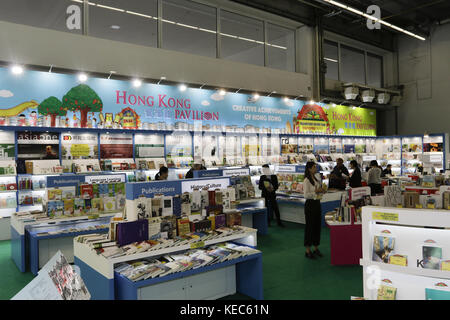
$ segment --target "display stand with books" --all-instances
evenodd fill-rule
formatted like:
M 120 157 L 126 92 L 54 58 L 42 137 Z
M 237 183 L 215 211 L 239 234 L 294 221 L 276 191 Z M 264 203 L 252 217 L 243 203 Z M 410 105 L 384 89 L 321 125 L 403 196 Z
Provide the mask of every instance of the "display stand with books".
M 363 208 L 362 218 L 363 238 L 363 258 L 359 261 L 363 268 L 363 274 L 364 298 L 375 300 L 388 300 L 396 299 L 401 300 L 450 299 L 450 216 L 446 210 L 413 209 L 368 206 Z
M 21 272 L 25 272 L 29 266 L 34 273 L 38 271 L 38 266 L 45 263 L 47 257 L 61 246 L 68 257 L 73 257 L 72 238 L 79 234 L 98 232 L 94 225 L 104 224 L 102 221 L 83 227 L 84 222 L 94 218 L 105 217 L 109 219 L 117 214 L 122 215 L 125 202 L 125 176 L 121 173 L 108 175 L 74 175 L 74 174 L 45 177 L 45 187 L 43 191 L 43 206 L 45 210 L 25 211 L 14 213 L 12 217 L 10 226 L 11 234 L 11 257 Z M 123 185 L 115 195 L 115 189 L 108 187 L 111 185 L 116 186 L 118 182 Z M 101 194 L 94 196 L 94 189 Z M 121 207 L 116 204 L 121 201 Z M 46 231 L 50 234 L 42 234 Z M 92 190 L 92 196 L 89 195 Z
M 16 168 L 16 164 L 14 160 L 0 160 L 0 240 L 6 240 L 10 239 L 10 232 L 9 228 L 11 215 L 16 211 L 17 205 L 17 185 Z
M 107 257 L 103 254 L 99 254 L 89 242 L 89 238 L 78 237 L 74 239 L 75 264 L 80 268 L 83 279 L 92 296 L 92 299 L 112 300 L 113 299 L 212 299 L 232 294 L 237 291 L 256 299 L 263 299 L 262 270 L 262 253 L 251 248 L 257 246 L 257 230 L 244 227 L 238 227 L 233 231 L 217 236 L 205 240 L 200 239 L 186 240 L 176 243 L 169 241 L 156 242 L 157 244 L 152 247 L 147 243 L 147 249 L 140 245 L 134 248 L 133 253 L 127 254 L 127 252 L 114 256 Z M 231 242 L 237 243 L 241 246 L 247 246 L 251 254 L 231 260 L 223 256 L 214 264 L 206 264 L 205 259 L 196 269 L 189 263 L 185 265 L 186 271 L 179 270 L 168 275 L 144 279 L 134 278 L 140 274 L 135 273 L 129 278 L 120 273 L 124 267 L 133 266 L 132 261 L 150 260 L 162 257 L 173 259 L 175 254 L 182 254 L 194 249 L 211 248 L 217 245 Z M 148 277 L 151 270 L 146 270 Z M 134 247 L 130 245 L 125 247 Z
M 361 215 L 362 207 L 371 204 L 370 187 L 361 187 L 359 188 L 353 188 L 348 191 L 348 196 L 342 193 L 341 206 L 333 212 L 327 213 L 325 220 L 330 230 L 330 252 L 332 265 L 358 265 L 362 255 L 362 238 Z

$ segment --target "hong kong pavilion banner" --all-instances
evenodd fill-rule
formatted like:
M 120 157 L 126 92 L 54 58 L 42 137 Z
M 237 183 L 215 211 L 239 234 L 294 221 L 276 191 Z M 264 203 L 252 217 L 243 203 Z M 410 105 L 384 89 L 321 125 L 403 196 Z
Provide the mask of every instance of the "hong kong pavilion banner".
M 95 78 L 90 78 L 84 83 L 80 83 L 76 75 L 72 75 L 26 70 L 20 75 L 13 75 L 8 68 L 0 68 L 0 125 L 77 127 L 117 128 L 130 129 L 158 129 L 163 125 L 165 129 L 174 128 L 190 128 L 197 123 L 209 129 L 259 128 L 259 132 L 276 129 L 280 133 L 326 134 L 376 136 L 376 110 L 317 103 L 312 104 L 303 101 L 262 96 L 255 101 L 250 95 L 229 92 L 222 96 L 218 91 L 189 88 L 182 92 L 175 86 L 144 84 L 137 88 L 129 81 Z

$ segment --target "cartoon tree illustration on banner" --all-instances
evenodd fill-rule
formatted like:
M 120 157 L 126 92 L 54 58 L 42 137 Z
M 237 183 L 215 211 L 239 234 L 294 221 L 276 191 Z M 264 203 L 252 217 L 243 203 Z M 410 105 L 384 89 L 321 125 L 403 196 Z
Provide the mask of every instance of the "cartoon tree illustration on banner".
M 87 116 L 88 112 L 101 112 L 103 105 L 102 101 L 95 91 L 88 86 L 89 85 L 81 84 L 77 86 L 70 89 L 67 93 L 63 98 L 63 106 L 72 111 L 80 111 L 81 119 L 80 123 L 82 127 L 87 127 Z
M 44 115 L 50 115 L 51 119 L 51 127 L 55 127 L 55 124 L 56 116 L 64 116 L 67 114 L 67 110 L 64 106 L 63 108 L 63 103 L 57 98 L 53 96 L 51 96 L 40 103 L 38 107 L 38 113 Z

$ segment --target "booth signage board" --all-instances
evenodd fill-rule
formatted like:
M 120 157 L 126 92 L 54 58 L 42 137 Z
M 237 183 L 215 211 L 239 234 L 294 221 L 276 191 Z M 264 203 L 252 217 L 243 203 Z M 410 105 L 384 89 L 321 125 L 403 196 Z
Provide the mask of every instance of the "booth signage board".
M 223 176 L 223 171 L 225 170 L 216 169 L 218 170 L 197 170 L 193 172 L 194 178 L 198 178 L 213 177 L 218 177 Z
M 154 157 L 159 158 L 164 158 L 164 136 L 161 134 L 135 134 L 135 158 L 150 158 Z
M 151 182 L 131 183 L 126 183 L 126 200 L 133 200 L 139 198 L 140 196 L 144 196 L 148 198 L 153 198 L 157 194 L 161 194 L 167 196 L 173 196 L 181 194 L 181 181 L 155 181 Z
M 102 184 L 117 183 L 126 182 L 126 175 L 124 174 L 116 174 L 114 175 L 90 175 L 85 177 L 85 181 L 86 183 L 95 184 Z
M 250 171 L 248 168 L 244 168 L 242 169 L 224 169 L 223 172 L 223 176 L 228 177 L 233 176 L 250 175 Z
M 11 131 L 1 131 L 0 134 L 0 160 L 14 160 L 15 158 L 15 133 Z
M 201 190 L 202 189 L 207 188 L 211 190 L 220 189 L 226 189 L 230 184 L 230 179 L 228 178 L 224 178 L 222 179 L 214 179 L 208 180 L 210 179 L 200 180 L 190 180 L 182 181 L 181 184 L 181 191 L 184 192 L 191 192 L 195 189 Z
M 75 134 L 71 133 L 61 133 L 61 145 L 62 155 L 63 159 L 74 158 L 86 158 L 90 157 L 94 159 L 98 158 L 98 135 L 90 133 Z
M 85 176 L 79 175 L 69 175 L 67 176 L 51 176 L 47 177 L 47 188 L 51 188 L 69 186 L 75 186 L 84 182 L 85 182 Z
M 133 158 L 133 139 L 132 134 L 100 134 L 100 155 L 101 159 L 114 159 Z
M 257 101 L 247 94 L 231 93 L 220 95 L 216 90 L 192 89 L 181 93 L 176 86 L 159 85 L 146 83 L 135 89 L 129 81 L 94 78 L 90 78 L 84 83 L 80 85 L 76 75 L 61 74 L 27 70 L 19 77 L 12 74 L 8 68 L 0 68 L 0 124 L 33 126 L 45 124 L 65 126 L 69 128 L 90 127 L 131 129 L 173 126 L 177 123 L 193 124 L 199 121 L 208 126 L 230 126 L 280 129 L 287 133 L 376 136 L 376 111 L 371 109 L 335 106 L 319 103 L 310 104 L 304 101 L 294 100 L 285 101 L 275 97 L 260 97 Z M 49 97 L 56 97 L 60 102 L 54 99 Z

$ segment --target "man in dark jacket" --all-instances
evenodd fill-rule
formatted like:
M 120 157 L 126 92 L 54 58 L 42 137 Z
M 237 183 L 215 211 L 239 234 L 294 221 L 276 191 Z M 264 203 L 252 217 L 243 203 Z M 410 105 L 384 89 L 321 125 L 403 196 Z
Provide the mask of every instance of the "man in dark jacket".
M 194 163 L 193 167 L 186 173 L 185 177 L 186 179 L 193 178 L 194 178 L 194 176 L 193 172 L 197 170 L 205 170 L 201 163 Z
M 279 186 L 277 176 L 270 173 L 269 165 L 265 164 L 267 165 L 263 165 L 263 172 L 264 174 L 260 177 L 259 182 L 259 188 L 262 192 L 262 195 L 265 199 L 265 205 L 267 209 L 268 217 L 268 222 L 269 226 L 270 226 L 273 213 L 275 213 L 278 225 L 281 227 L 284 227 L 284 225 L 281 221 L 279 208 L 276 199 L 276 191 Z
M 329 187 L 330 189 L 334 189 L 345 190 L 346 186 L 346 179 L 349 175 L 348 169 L 344 166 L 343 161 L 343 159 L 339 158 L 336 161 L 337 163 L 330 175 L 329 182 Z

